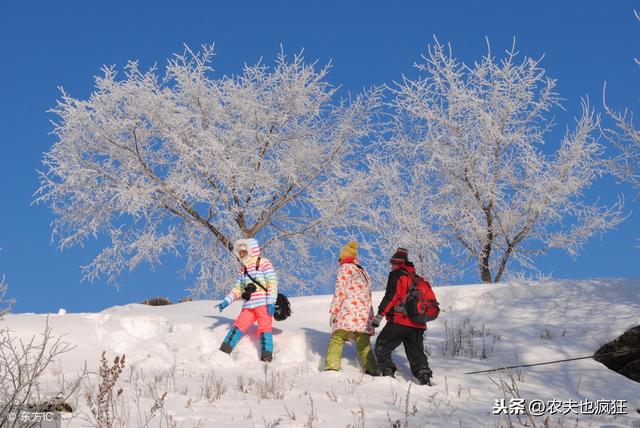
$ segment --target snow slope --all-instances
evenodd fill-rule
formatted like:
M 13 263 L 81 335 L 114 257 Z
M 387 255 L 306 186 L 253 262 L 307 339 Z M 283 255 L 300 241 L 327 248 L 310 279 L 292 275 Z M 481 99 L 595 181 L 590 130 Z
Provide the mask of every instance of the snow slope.
M 429 326 L 426 341 L 435 383 L 431 388 L 413 383 L 402 347 L 393 354 L 400 371 L 395 379 L 366 377 L 360 373 L 352 344 L 345 348 L 342 372 L 322 372 L 323 358 L 329 338 L 328 313 L 331 295 L 292 298 L 293 317 L 283 322 L 274 322 L 275 361 L 268 366 L 258 362 L 257 332 L 253 328 L 229 357 L 217 349 L 241 306 L 238 302 L 219 314 L 212 301 L 196 301 L 160 307 L 133 304 L 113 307 L 98 313 L 52 314 L 48 316 L 54 335 L 65 334 L 65 340 L 77 346 L 46 374 L 43 391 L 53 390 L 62 373 L 68 378 L 87 363 L 89 370 L 95 371 L 103 349 L 111 361 L 116 354 L 125 354 L 127 366 L 120 379 L 125 405 L 134 406 L 126 425 L 137 426 L 137 411 L 148 411 L 155 395 L 166 392 L 164 420 L 157 416 L 148 426 L 166 426 L 168 414 L 178 426 L 223 427 L 359 427 L 388 427 L 398 420 L 397 426 L 454 426 L 459 427 L 508 426 L 507 416 L 491 415 L 495 399 L 512 397 L 493 384 L 501 379 L 510 382 L 509 372 L 469 375 L 463 373 L 520 362 L 524 364 L 593 354 L 598 347 L 640 322 L 640 280 L 592 280 L 436 287 L 436 292 L 445 312 Z M 552 426 L 585 426 L 601 427 L 640 426 L 640 384 L 614 373 L 591 359 L 510 371 L 523 398 L 549 400 L 613 399 L 628 400 L 627 416 L 555 415 L 549 418 Z M 48 315 L 44 314 L 12 314 L 5 321 L 9 328 L 24 339 L 41 332 Z M 444 349 L 453 325 L 467 330 L 467 355 L 445 355 Z M 70 420 L 68 426 L 87 426 L 81 415 Z M 527 419 L 510 416 L 516 427 Z M 382 292 L 374 292 L 374 305 L 380 303 Z M 86 412 L 84 400 L 79 397 L 79 413 Z M 533 421 L 542 427 L 543 416 Z

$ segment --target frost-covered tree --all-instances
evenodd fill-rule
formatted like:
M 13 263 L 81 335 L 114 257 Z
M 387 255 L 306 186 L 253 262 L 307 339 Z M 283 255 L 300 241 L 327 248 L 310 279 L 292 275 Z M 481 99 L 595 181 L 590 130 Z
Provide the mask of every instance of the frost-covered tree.
M 142 72 L 136 62 L 129 62 L 121 79 L 113 67 L 104 67 L 102 76 L 96 78 L 95 91 L 86 99 L 76 99 L 64 92 L 53 112 L 58 116 L 54 131 L 57 141 L 45 157 L 37 201 L 49 204 L 54 212 L 53 233 L 61 248 L 81 244 L 91 237 L 106 236 L 111 242 L 91 263 L 83 267 L 84 278 L 91 280 L 104 275 L 114 284 L 124 269 L 133 270 L 144 261 L 156 266 L 167 253 L 187 256 L 186 272 L 196 272 L 195 296 L 227 288 L 236 268 L 230 249 L 235 238 L 257 237 L 267 257 L 273 260 L 283 285 L 291 285 L 294 292 L 303 292 L 317 283 L 321 269 L 309 263 L 315 250 L 324 251 L 340 244 L 337 234 L 345 224 L 350 207 L 359 203 L 365 177 L 360 166 L 363 142 L 372 130 L 372 112 L 379 104 L 379 92 L 374 90 L 345 101 L 335 101 L 336 89 L 325 80 L 330 66 L 319 68 L 297 55 L 290 60 L 281 53 L 271 68 L 261 63 L 245 67 L 241 76 L 215 77 L 211 65 L 214 48 L 205 46 L 199 54 L 188 50 L 170 60 L 163 76 L 155 68 Z
M 483 282 L 499 282 L 513 261 L 526 269 L 534 268 L 531 256 L 544 253 L 553 248 L 562 248 L 574 257 L 590 237 L 614 227 L 621 221 L 621 200 L 609 207 L 587 202 L 585 192 L 607 169 L 603 156 L 603 148 L 594 132 L 600 120 L 585 101 L 573 127 L 567 130 L 556 151 L 549 147 L 550 130 L 553 124 L 549 117 L 550 111 L 561 104 L 555 90 L 555 81 L 547 77 L 538 60 L 526 57 L 519 61 L 514 48 L 499 60 L 490 53 L 470 67 L 455 59 L 448 48 L 437 42 L 428 49 L 423 63 L 415 65 L 423 75 L 415 79 L 406 77 L 393 88 L 396 113 L 395 138 L 390 140 L 389 149 L 402 154 L 405 161 L 411 162 L 411 155 L 421 160 L 411 166 L 425 183 L 418 186 L 416 192 L 430 192 L 428 203 L 429 217 L 451 245 L 455 254 L 462 256 L 475 265 Z M 422 215 L 421 211 L 412 208 L 410 196 L 406 203 L 408 212 Z
M 371 199 L 367 205 L 368 211 L 357 216 L 360 235 L 371 259 L 377 262 L 370 269 L 375 280 L 374 285 L 381 287 L 385 286 L 389 267 L 389 261 L 395 249 L 400 246 L 408 249 L 410 260 L 414 262 L 418 272 L 435 284 L 452 277 L 451 267 L 443 261 L 443 252 L 450 247 L 444 236 L 436 228 L 432 213 L 429 208 L 433 195 L 426 169 L 417 167 L 423 160 L 419 153 L 404 153 L 401 146 L 390 150 L 368 157 L 369 193 Z
M 606 113 L 614 121 L 615 127 L 603 129 L 604 135 L 620 149 L 621 153 L 613 164 L 614 171 L 618 177 L 633 184 L 636 188 L 640 188 L 640 131 L 634 122 L 633 113 L 629 110 L 625 110 L 621 112 L 613 110 L 606 102 L 606 90 L 603 90 L 603 102 Z M 640 58 L 635 59 L 636 64 L 640 65 Z M 640 22 L 640 16 L 636 10 L 636 17 Z
M 633 114 L 628 110 L 621 112 L 615 111 L 605 104 L 605 109 L 609 117 L 615 121 L 615 128 L 607 128 L 603 130 L 605 135 L 609 139 L 620 149 L 621 153 L 613 165 L 613 169 L 618 177 L 629 182 L 635 186 L 640 188 L 640 130 L 634 125 Z

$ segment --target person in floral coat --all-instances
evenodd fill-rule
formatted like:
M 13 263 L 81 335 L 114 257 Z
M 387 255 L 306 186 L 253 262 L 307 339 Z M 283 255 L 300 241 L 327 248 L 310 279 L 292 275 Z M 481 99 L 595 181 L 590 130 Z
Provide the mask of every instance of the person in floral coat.
M 355 342 L 356 349 L 360 363 L 366 374 L 377 375 L 378 370 L 375 358 L 370 345 L 370 338 L 374 332 L 372 322 L 374 318 L 371 295 L 371 280 L 368 274 L 360 264 L 357 258 L 357 242 L 350 242 L 341 249 L 335 290 L 330 310 L 330 324 L 332 333 L 328 346 L 325 362 L 325 370 L 340 370 L 343 347 L 346 341 L 351 340 Z

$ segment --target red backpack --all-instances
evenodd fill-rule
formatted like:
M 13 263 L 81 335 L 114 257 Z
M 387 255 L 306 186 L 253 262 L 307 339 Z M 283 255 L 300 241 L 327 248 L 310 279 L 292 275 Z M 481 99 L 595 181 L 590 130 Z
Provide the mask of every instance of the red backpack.
M 418 275 L 406 272 L 411 277 L 412 282 L 403 303 L 407 316 L 412 322 L 421 324 L 435 320 L 438 316 L 440 311 L 438 302 L 430 284 L 425 279 Z

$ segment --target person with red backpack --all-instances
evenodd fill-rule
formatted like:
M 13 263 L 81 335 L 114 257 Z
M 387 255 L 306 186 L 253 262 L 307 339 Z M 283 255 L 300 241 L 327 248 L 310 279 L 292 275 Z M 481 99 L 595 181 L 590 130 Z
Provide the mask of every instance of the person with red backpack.
M 386 317 L 387 322 L 377 338 L 375 344 L 375 354 L 381 375 L 394 377 L 397 368 L 393 362 L 391 354 L 402 342 L 413 375 L 421 385 L 431 385 L 432 371 L 429 366 L 428 359 L 425 353 L 423 340 L 427 322 L 437 317 L 439 310 L 437 301 L 429 283 L 423 278 L 415 274 L 415 267 L 408 259 L 408 250 L 399 247 L 391 259 L 391 270 L 389 274 L 385 294 L 378 308 L 378 313 L 371 325 L 378 327 L 382 319 Z

